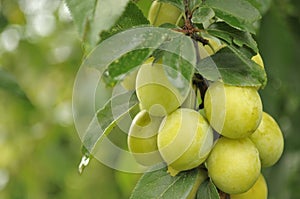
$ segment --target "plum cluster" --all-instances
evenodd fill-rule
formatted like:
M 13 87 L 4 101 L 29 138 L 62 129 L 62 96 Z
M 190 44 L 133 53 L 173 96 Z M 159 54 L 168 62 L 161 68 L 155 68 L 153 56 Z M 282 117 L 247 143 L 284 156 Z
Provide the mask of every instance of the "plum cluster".
M 267 199 L 267 185 L 261 171 L 261 167 L 269 167 L 275 164 L 281 157 L 284 146 L 283 135 L 277 123 L 270 115 L 263 111 L 262 102 L 257 87 L 243 87 L 224 84 L 222 81 L 208 82 L 208 86 L 203 99 L 197 95 L 197 90 L 192 83 L 185 93 L 181 92 L 170 80 L 160 60 L 149 58 L 133 75 L 126 77 L 122 83 L 125 88 L 134 88 L 140 103 L 140 111 L 133 120 L 128 135 L 128 148 L 139 164 L 150 166 L 164 161 L 168 166 L 168 172 L 173 176 L 183 171 L 202 166 L 206 168 L 207 174 L 211 179 L 218 189 L 230 195 L 232 199 L 245 199 L 250 198 Z M 165 16 L 158 10 L 165 9 L 178 9 L 168 4 L 160 3 L 154 1 L 149 12 L 149 19 L 152 24 L 157 25 L 164 23 L 174 23 L 174 18 L 180 19 L 180 12 L 176 12 L 176 16 Z M 208 56 L 223 48 L 221 44 L 209 38 L 210 48 L 199 45 L 199 52 L 201 56 Z M 251 59 L 264 68 L 262 58 L 258 53 Z M 196 109 L 199 98 L 203 101 L 204 108 L 200 110 Z M 126 85 L 126 81 L 130 82 L 131 86 Z

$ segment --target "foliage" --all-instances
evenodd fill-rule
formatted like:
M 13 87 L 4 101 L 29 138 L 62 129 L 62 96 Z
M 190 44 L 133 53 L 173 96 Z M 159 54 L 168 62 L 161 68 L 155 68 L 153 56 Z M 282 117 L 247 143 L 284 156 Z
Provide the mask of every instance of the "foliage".
M 132 185 L 123 190 L 124 181 L 115 180 L 116 172 L 92 160 L 87 170 L 80 177 L 75 166 L 80 159 L 79 140 L 70 118 L 72 90 L 73 82 L 82 57 L 87 57 L 94 47 L 101 45 L 101 41 L 137 25 L 147 24 L 146 17 L 149 1 L 144 0 L 136 1 L 79 1 L 68 0 L 67 3 L 74 19 L 74 24 L 60 12 L 65 8 L 57 0 L 37 10 L 21 1 L 3 0 L 1 4 L 0 28 L 1 34 L 0 57 L 0 108 L 1 112 L 0 121 L 0 146 L 2 154 L 0 161 L 0 198 L 81 198 L 85 197 L 96 198 L 100 195 L 109 198 L 127 198 L 137 180 L 130 175 L 126 176 Z M 263 99 L 267 102 L 264 106 L 267 111 L 275 116 L 284 132 L 287 147 L 283 158 L 276 167 L 264 169 L 269 186 L 269 198 L 299 198 L 299 146 L 298 142 L 300 93 L 298 85 L 299 64 L 299 17 L 297 1 L 274 1 L 269 12 L 270 0 L 261 1 L 251 0 L 231 1 L 234 3 L 243 2 L 244 9 L 250 8 L 253 12 L 247 17 L 230 9 L 236 6 L 226 5 L 226 12 L 222 12 L 224 5 L 213 0 L 203 3 L 195 0 L 191 6 L 196 9 L 193 21 L 200 27 L 205 26 L 207 33 L 218 38 L 229 46 L 211 58 L 218 64 L 218 56 L 224 53 L 233 58 L 238 68 L 245 63 L 247 67 L 240 70 L 241 74 L 252 74 L 250 80 L 242 77 L 233 80 L 226 72 L 231 69 L 217 64 L 217 68 L 224 68 L 222 77 L 232 84 L 254 86 L 266 84 L 263 72 L 248 58 L 256 52 L 258 46 L 266 64 L 268 83 L 265 89 L 260 91 Z M 107 66 L 111 73 L 117 72 L 114 80 L 106 79 L 114 86 L 128 72 L 143 62 L 145 57 L 153 52 L 155 48 L 143 51 L 129 52 L 143 57 L 139 61 L 126 61 L 127 68 L 122 71 L 116 71 L 113 64 Z M 54 17 L 55 25 L 51 32 L 43 32 L 34 25 L 33 17 L 47 18 L 49 27 Z M 199 63 L 193 67 L 212 79 L 219 78 L 220 74 L 206 72 Z M 171 3 L 184 10 L 184 6 L 179 0 L 162 0 Z M 207 28 L 203 22 L 220 18 L 223 22 L 210 24 Z M 108 97 L 102 95 L 101 104 L 97 106 L 101 111 Z M 6 43 L 12 38 L 19 43 L 13 48 Z M 200 188 L 214 191 L 208 181 Z M 153 28 L 157 37 L 167 30 Z M 133 13 L 137 13 L 137 19 L 130 21 L 121 19 L 132 18 Z M 263 16 L 261 24 L 256 20 Z M 156 47 L 163 43 L 151 43 Z M 208 12 L 210 17 L 202 19 Z M 79 34 L 75 35 L 74 25 Z M 84 43 L 84 53 L 80 47 Z M 78 42 L 78 35 L 82 42 Z M 115 27 L 115 22 L 120 25 Z M 141 12 L 145 17 L 141 18 Z

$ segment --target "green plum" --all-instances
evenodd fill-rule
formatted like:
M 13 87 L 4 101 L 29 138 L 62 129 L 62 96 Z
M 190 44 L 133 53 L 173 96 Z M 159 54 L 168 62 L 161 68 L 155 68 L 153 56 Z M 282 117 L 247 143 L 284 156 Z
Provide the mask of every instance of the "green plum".
M 165 23 L 176 24 L 181 17 L 181 13 L 180 9 L 175 6 L 172 5 L 172 4 L 155 1 L 153 1 L 148 14 L 148 19 L 152 25 L 157 26 L 159 26 Z
M 157 143 L 157 135 L 162 119 L 163 118 L 151 116 L 146 110 L 142 110 L 134 118 L 130 127 L 127 141 L 129 150 L 133 155 L 137 162 L 142 165 L 149 166 L 162 162 L 162 160 L 158 150 Z
M 231 138 L 241 138 L 246 137 L 252 134 L 257 128 L 261 120 L 262 116 L 262 103 L 259 95 L 255 87 L 241 87 L 226 85 L 220 82 L 215 82 L 211 84 L 206 92 L 204 100 L 204 107 L 205 113 L 210 124 L 217 132 L 226 137 Z
M 231 139 L 224 137 L 220 137 L 216 142 L 206 162 L 207 167 L 209 176 L 217 187 L 224 192 L 230 194 L 237 194 L 242 193 L 247 191 L 254 185 L 260 174 L 261 170 L 261 164 L 258 151 L 253 142 L 248 138 L 235 139 Z
M 234 194 L 230 195 L 230 199 L 267 199 L 268 193 L 267 183 L 266 182 L 262 174 L 261 174 L 256 182 L 247 192 L 239 194 Z
M 269 167 L 273 165 L 278 161 L 281 156 L 283 152 L 284 144 L 284 140 L 283 135 L 276 121 L 268 114 L 264 112 L 263 111 L 263 115 L 262 120 L 259 126 L 255 132 L 251 135 L 250 134 L 250 139 L 253 141 L 257 148 L 259 152 L 262 165 L 262 167 Z
M 181 94 L 178 89 L 174 86 L 172 84 L 169 80 L 165 71 L 161 63 L 156 63 L 152 64 L 153 59 L 149 59 L 146 63 L 141 66 L 138 72 L 136 79 L 136 92 L 142 108 L 146 110 L 151 114 L 155 116 L 164 116 L 172 112 L 178 108 L 183 103 L 189 93 Z
M 168 172 L 173 176 L 182 171 L 191 169 L 196 167 L 203 163 L 206 159 L 212 147 L 213 141 L 213 133 L 211 128 L 205 118 L 201 114 L 194 110 L 185 108 L 180 108 L 165 117 L 160 126 L 158 136 L 158 148 L 161 155 L 164 160 L 168 165 Z

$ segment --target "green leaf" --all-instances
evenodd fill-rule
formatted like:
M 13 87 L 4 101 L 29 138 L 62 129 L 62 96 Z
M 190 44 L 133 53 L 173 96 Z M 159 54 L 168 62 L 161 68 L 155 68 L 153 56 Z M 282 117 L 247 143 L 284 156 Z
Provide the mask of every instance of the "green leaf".
M 141 10 L 146 18 L 148 17 L 148 13 L 152 3 L 152 0 L 138 0 L 137 4 L 136 2 L 137 5 Z
M 168 3 L 173 5 L 177 7 L 183 12 L 185 11 L 185 7 L 183 1 L 181 0 L 157 0 L 160 2 Z
M 258 10 L 249 3 L 248 1 L 244 0 L 232 0 L 228 1 L 220 0 L 205 0 L 205 4 L 214 10 L 216 16 L 223 20 L 230 25 L 236 28 L 253 33 L 255 33 L 255 28 L 254 23 L 261 18 L 261 16 Z
M 258 52 L 257 44 L 250 33 L 238 30 L 230 26 L 223 22 L 217 22 L 219 23 L 215 23 L 208 27 L 207 32 L 212 35 L 226 41 L 229 44 L 233 44 L 233 43 L 239 46 L 240 47 L 244 45 L 248 46 L 250 48 L 256 53 Z
M 115 1 L 107 0 L 100 0 L 102 1 L 94 0 L 84 0 L 86 1 L 78 0 L 66 0 L 67 5 L 73 17 L 75 23 L 78 29 L 79 33 L 83 40 L 88 46 L 86 47 L 92 48 L 96 45 L 100 38 L 99 36 L 101 32 L 110 28 L 114 25 L 115 21 L 120 17 L 124 10 L 129 0 L 113 0 Z
M 88 127 L 82 141 L 84 146 L 91 155 L 94 149 L 98 143 L 101 143 L 102 139 L 108 136 L 123 118 L 128 119 L 129 113 L 132 109 L 133 110 L 138 107 L 138 100 L 135 94 L 133 96 L 131 92 L 124 93 L 115 96 L 110 99 L 103 108 L 98 111 Z
M 217 190 L 216 186 L 214 185 L 210 179 L 208 179 L 204 181 L 200 186 L 197 193 L 197 199 L 220 199 L 220 197 Z
M 101 40 L 103 40 L 117 33 L 122 31 L 133 27 L 136 26 L 144 24 L 149 24 L 149 22 L 144 16 L 140 9 L 134 3 L 130 2 L 129 2 L 125 10 L 121 16 L 119 18 L 115 24 L 111 29 L 107 31 L 103 31 L 100 36 L 101 38 Z
M 104 79 L 107 85 L 113 86 L 122 79 L 127 72 L 136 67 L 142 64 L 151 54 L 151 50 L 146 48 L 147 49 L 143 49 L 131 51 L 125 54 L 121 57 L 113 62 L 109 65 L 107 71 L 104 76 Z
M 183 96 L 187 95 L 187 92 L 191 82 L 194 72 L 194 66 L 189 62 L 184 59 L 179 55 L 175 53 L 164 52 L 162 58 L 163 65 L 167 75 L 170 82 L 178 88 L 182 95 Z
M 127 33 L 128 31 L 119 34 L 121 35 L 125 33 L 124 37 L 115 40 L 116 39 L 105 40 L 104 43 L 111 42 L 109 41 L 114 40 L 113 42 L 118 42 L 117 46 L 122 40 L 126 41 L 129 46 L 132 42 L 132 38 L 139 42 L 137 45 L 140 46 L 137 50 L 131 50 L 127 52 L 124 52 L 122 56 L 114 59 L 114 60 L 107 68 L 105 75 L 105 80 L 108 85 L 114 85 L 124 77 L 129 71 L 145 62 L 146 59 L 153 53 L 155 49 L 159 49 L 169 53 L 173 53 L 173 58 L 165 59 L 166 60 L 165 64 L 172 67 L 181 74 L 185 77 L 185 83 L 190 81 L 192 73 L 193 68 L 196 62 L 196 59 L 193 42 L 190 38 L 180 33 L 165 28 L 145 27 L 141 27 L 135 30 L 141 31 L 141 34 L 138 34 L 138 31 L 133 31 L 136 29 L 132 29 L 132 31 L 136 36 L 135 38 L 133 34 Z M 176 87 L 180 89 L 183 88 L 187 89 L 186 84 L 182 85 L 177 84 Z M 108 48 L 103 48 L 103 52 L 109 50 Z M 115 48 L 115 45 L 110 47 Z
M 202 0 L 189 0 L 188 4 L 189 2 L 189 8 L 193 13 L 195 10 L 196 9 L 202 4 Z
M 25 93 L 21 88 L 18 83 L 16 79 L 13 75 L 2 69 L 0 69 L 0 88 L 19 98 L 28 102 L 31 104 L 30 100 L 28 98 Z
M 77 27 L 80 37 L 82 37 L 83 38 L 87 28 L 89 24 L 93 17 L 94 8 L 96 1 L 97 0 L 88 0 L 84 1 L 80 0 L 66 0 L 66 3 L 70 11 L 73 18 L 74 22 Z
M 262 15 L 266 13 L 266 12 L 270 7 L 272 0 L 246 0 L 250 3 L 256 8 L 259 10 Z
M 213 10 L 214 9 L 212 9 L 208 7 L 201 7 L 195 11 L 192 18 L 192 22 L 195 23 L 203 23 L 211 19 L 215 16 L 215 14 Z
M 160 47 L 160 51 L 155 55 L 156 59 L 162 58 L 162 63 L 165 71 L 168 76 L 168 78 L 173 85 L 180 91 L 183 96 L 185 96 L 188 89 L 190 85 L 194 71 L 194 64 L 196 61 L 195 52 L 195 48 L 192 40 L 187 37 L 179 37 L 179 38 L 169 41 L 164 42 Z
M 156 27 L 137 27 L 116 34 L 101 42 L 91 53 L 85 60 L 79 70 L 74 87 L 73 97 L 74 105 L 73 106 L 77 123 L 82 123 L 78 132 L 83 144 L 92 155 L 98 159 L 102 159 L 103 155 L 96 152 L 102 148 L 101 144 L 108 140 L 107 136 L 121 121 L 131 121 L 128 117 L 130 110 L 136 107 L 138 102 L 135 95 L 130 99 L 130 94 L 122 94 L 113 92 L 114 94 L 104 107 L 95 114 L 94 110 L 95 96 L 98 96 L 96 91 L 103 92 L 99 89 L 99 81 L 104 89 L 103 76 L 110 77 L 113 81 L 117 81 L 123 78 L 126 73 L 133 69 L 139 64 L 143 63 L 143 60 L 147 59 L 150 54 L 157 49 L 161 49 L 172 53 L 176 53 L 176 49 L 170 43 L 179 41 L 184 44 L 183 47 L 187 49 L 193 49 L 193 43 L 190 38 L 181 33 L 168 29 Z M 190 51 L 179 51 L 185 60 L 195 67 L 196 61 L 195 53 L 190 54 Z M 114 92 L 118 90 L 118 83 L 117 86 L 113 88 Z M 171 45 L 162 45 L 168 43 Z
M 226 84 L 238 86 L 251 86 L 256 87 L 265 86 L 267 80 L 265 72 L 263 68 L 251 60 L 249 56 L 244 52 L 242 50 L 232 46 L 227 46 L 218 51 L 217 53 L 210 57 L 208 57 L 200 61 L 197 65 L 197 69 L 200 74 L 205 78 L 212 81 L 222 80 Z
M 180 199 L 187 198 L 195 185 L 199 179 L 198 177 L 199 173 L 199 169 L 195 169 L 188 171 L 180 172 L 177 176 L 173 177 L 167 173 L 167 168 L 145 173 L 141 178 L 132 193 L 130 199 L 141 199 L 148 198 L 155 199 Z

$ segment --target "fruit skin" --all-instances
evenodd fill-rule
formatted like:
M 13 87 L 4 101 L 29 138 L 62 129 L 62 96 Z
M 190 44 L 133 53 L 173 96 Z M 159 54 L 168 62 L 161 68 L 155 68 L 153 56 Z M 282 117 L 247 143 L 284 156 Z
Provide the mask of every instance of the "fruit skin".
M 165 117 L 159 129 L 158 138 L 158 148 L 161 155 L 164 160 L 168 165 L 168 171 L 171 175 L 175 175 L 179 172 L 184 170 L 188 170 L 194 168 L 198 166 L 205 161 L 211 149 L 213 142 L 213 133 L 211 128 L 205 118 L 196 111 L 191 109 L 181 108 L 175 111 L 169 115 Z
M 184 101 L 188 94 L 189 90 L 188 89 L 185 95 L 180 94 L 179 90 L 174 86 L 170 82 L 162 65 L 158 63 L 153 64 L 150 62 L 154 59 L 149 59 L 146 63 L 141 66 L 138 72 L 136 79 L 136 90 L 137 96 L 141 104 L 141 107 L 146 110 L 151 114 L 155 116 L 164 116 L 172 112 L 178 108 Z
M 148 14 L 148 19 L 152 25 L 157 26 L 159 26 L 165 23 L 176 24 L 177 21 L 181 14 L 181 10 L 171 4 L 158 2 L 157 1 L 153 1 Z
M 260 174 L 261 169 L 261 165 L 258 151 L 255 146 L 249 138 L 235 139 L 230 139 L 225 137 L 221 137 L 215 144 L 206 162 L 207 169 L 210 177 L 217 187 L 224 192 L 230 194 L 237 194 L 242 193 L 250 189 L 254 185 Z
M 226 85 L 220 82 L 215 82 L 211 84 L 206 92 L 204 100 L 204 107 L 205 113 L 210 124 L 217 132 L 226 137 L 235 139 L 240 138 L 246 137 L 252 134 L 257 128 L 261 120 L 262 116 L 262 103 L 259 95 L 255 87 L 242 87 L 232 86 Z
M 278 161 L 281 156 L 283 152 L 284 146 L 284 140 L 283 135 L 280 129 L 280 128 L 274 119 L 268 114 L 264 112 L 263 113 L 262 120 L 259 126 L 255 132 L 250 136 L 250 138 L 256 146 L 259 152 L 262 165 L 262 167 L 269 167 L 273 165 Z
M 256 182 L 247 192 L 239 194 L 234 194 L 230 195 L 230 199 L 267 199 L 268 195 L 268 191 L 267 184 L 262 174 L 261 174 Z
M 146 110 L 142 110 L 134 118 L 130 127 L 128 136 L 127 141 L 129 150 L 133 155 L 137 162 L 142 165 L 149 166 L 156 164 L 163 161 L 159 153 L 157 145 L 157 135 L 162 118 L 151 116 Z

